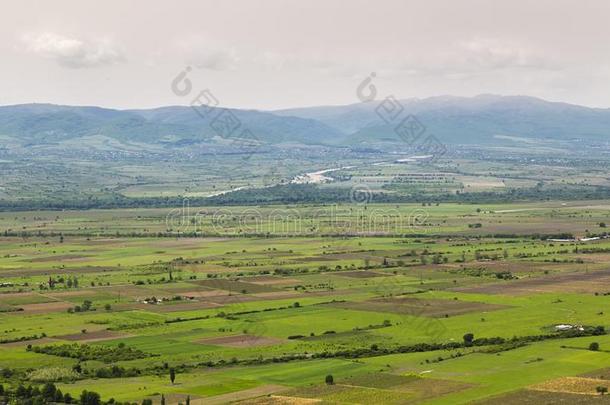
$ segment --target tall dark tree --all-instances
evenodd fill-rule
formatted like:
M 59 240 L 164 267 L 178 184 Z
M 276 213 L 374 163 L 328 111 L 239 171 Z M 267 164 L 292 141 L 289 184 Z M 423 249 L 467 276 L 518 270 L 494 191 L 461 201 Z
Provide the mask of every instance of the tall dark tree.
M 173 385 L 175 380 L 176 375 L 175 370 L 174 368 L 170 368 L 170 380 Z

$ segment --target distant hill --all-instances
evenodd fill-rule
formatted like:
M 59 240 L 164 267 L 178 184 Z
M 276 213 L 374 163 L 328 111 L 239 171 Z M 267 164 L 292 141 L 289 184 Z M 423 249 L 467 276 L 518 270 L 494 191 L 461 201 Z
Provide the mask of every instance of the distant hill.
M 482 95 L 474 97 L 462 97 L 446 96 L 417 99 L 400 100 L 400 104 L 404 107 L 404 114 L 414 114 L 426 128 L 427 133 L 435 135 L 444 142 L 460 144 L 483 143 L 497 143 L 506 137 L 562 140 L 579 139 L 596 140 L 610 140 L 610 109 L 600 109 L 549 101 L 527 96 L 511 96 Z M 396 142 L 398 138 L 394 132 L 394 125 L 386 125 L 377 115 L 375 111 L 379 102 L 338 106 L 314 107 L 275 111 L 279 115 L 315 119 L 349 135 L 343 142 L 351 145 L 383 142 Z
M 222 146 L 224 141 L 211 127 L 211 118 L 221 111 L 216 110 L 204 119 L 190 107 L 174 106 L 142 110 L 118 110 L 95 107 L 62 106 L 47 104 L 27 104 L 0 107 L 0 146 L 11 145 L 30 147 L 41 145 L 69 145 L 107 147 L 115 150 L 147 147 L 159 151 L 173 147 L 180 148 L 195 143 L 210 143 Z M 425 126 L 428 134 L 433 134 L 445 143 L 460 144 L 500 144 L 523 138 L 531 140 L 574 140 L 605 141 L 610 139 L 610 109 L 599 109 L 554 102 L 523 96 L 480 95 L 471 98 L 448 96 L 401 100 L 404 110 L 403 115 L 412 114 Z M 387 125 L 376 114 L 377 102 L 338 106 L 325 106 L 284 110 L 268 112 L 264 111 L 231 109 L 231 113 L 241 122 L 240 130 L 247 127 L 262 144 L 283 145 L 339 145 L 358 146 L 401 142 L 394 130 L 395 125 Z
M 195 142 L 208 142 L 219 136 L 210 125 L 214 112 L 204 118 L 195 112 L 191 107 L 177 106 L 145 110 L 117 110 L 94 107 L 80 107 L 43 104 L 27 104 L 0 107 L 0 137 L 13 140 L 23 145 L 52 144 L 81 138 L 100 137 L 113 139 L 120 142 L 145 144 L 182 145 Z M 343 133 L 318 121 L 297 117 L 284 117 L 267 112 L 231 109 L 230 111 L 241 123 L 241 127 L 229 136 L 238 136 L 240 129 L 248 128 L 260 142 L 273 144 L 284 143 L 320 144 L 332 139 L 340 140 L 344 137 Z

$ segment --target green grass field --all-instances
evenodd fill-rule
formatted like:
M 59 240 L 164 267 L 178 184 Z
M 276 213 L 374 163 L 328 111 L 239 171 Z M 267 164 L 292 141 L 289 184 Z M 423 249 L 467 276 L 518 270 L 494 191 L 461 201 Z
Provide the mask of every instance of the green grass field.
M 270 404 L 318 399 L 328 403 L 470 403 L 476 401 L 501 401 L 508 396 L 572 395 L 531 388 L 538 384 L 594 372 L 609 366 L 610 338 L 604 333 L 591 334 L 594 327 L 610 327 L 610 273 L 605 266 L 610 258 L 610 241 L 602 236 L 610 208 L 604 201 L 562 203 L 401 205 L 277 206 L 192 209 L 180 220 L 184 227 L 172 228 L 165 209 L 0 213 L 0 286 L 0 381 L 4 387 L 52 382 L 75 398 L 84 390 L 99 392 L 103 400 L 137 403 L 148 397 L 159 403 L 162 393 L 169 403 L 184 403 L 187 396 L 196 403 L 236 402 Z M 144 353 L 135 359 L 121 358 L 127 349 Z M 557 331 L 556 325 L 572 325 L 572 335 Z M 76 348 L 95 354 L 80 359 Z M 597 392 L 585 392 L 581 398 L 596 398 Z M 474 344 L 465 343 L 465 334 L 473 334 Z M 324 383 L 327 375 L 333 375 L 333 385 Z M 599 344 L 599 350 L 588 350 L 593 341 Z M 170 369 L 176 373 L 174 384 L 169 379 Z M 72 347 L 60 353 L 49 348 Z

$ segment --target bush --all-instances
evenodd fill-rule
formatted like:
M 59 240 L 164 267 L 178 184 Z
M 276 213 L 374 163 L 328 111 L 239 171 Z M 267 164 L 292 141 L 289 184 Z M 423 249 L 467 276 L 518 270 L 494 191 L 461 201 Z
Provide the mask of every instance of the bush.
M 100 396 L 98 393 L 91 391 L 84 390 L 81 394 L 80 399 L 80 401 L 81 405 L 101 405 Z
M 119 361 L 125 361 L 145 358 L 155 356 L 152 354 L 146 353 L 140 350 L 124 346 L 120 347 L 96 346 L 75 343 L 73 344 L 66 344 L 43 346 L 35 346 L 31 348 L 32 352 L 78 359 L 81 361 L 96 360 L 107 363 L 111 363 Z
M 76 380 L 78 378 L 78 374 L 73 370 L 68 368 L 54 367 L 47 368 L 42 368 L 31 371 L 27 376 L 30 381 L 37 382 L 55 382 L 59 381 L 64 382 L 68 382 Z
M 591 342 L 589 346 L 589 350 L 594 351 L 598 351 L 599 349 L 599 343 L 595 342 Z

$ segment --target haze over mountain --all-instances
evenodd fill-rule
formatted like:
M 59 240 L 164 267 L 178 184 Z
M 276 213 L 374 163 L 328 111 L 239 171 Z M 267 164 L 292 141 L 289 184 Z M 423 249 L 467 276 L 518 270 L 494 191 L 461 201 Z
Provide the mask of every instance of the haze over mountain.
M 610 109 L 597 109 L 521 96 L 480 95 L 472 98 L 448 96 L 401 100 L 404 110 L 401 117 L 412 114 L 426 127 L 427 133 L 433 134 L 445 143 L 460 144 L 482 143 L 487 144 L 505 142 L 508 137 L 530 138 L 537 140 L 563 140 L 584 139 L 594 141 L 606 141 L 610 134 Z M 178 147 L 195 143 L 219 143 L 223 138 L 210 125 L 214 116 L 220 113 L 220 108 L 203 118 L 188 106 L 174 106 L 143 110 L 116 110 L 96 107 L 62 106 L 47 104 L 26 104 L 0 107 L 0 135 L 3 145 L 29 146 L 54 144 L 82 139 L 86 142 L 92 137 L 103 137 L 120 143 L 133 143 L 153 145 L 165 148 Z M 325 106 L 274 111 L 230 110 L 241 124 L 232 136 L 239 136 L 241 129 L 249 129 L 260 143 L 279 145 L 284 144 L 317 144 L 355 146 L 401 141 L 393 131 L 399 120 L 388 126 L 376 113 L 379 101 L 341 106 Z
M 610 135 L 610 109 L 592 108 L 558 102 L 551 102 L 532 97 L 522 96 L 479 95 L 474 97 L 441 96 L 422 99 L 398 100 L 404 110 L 402 116 L 413 115 L 426 127 L 427 132 L 435 135 L 444 142 L 459 144 L 482 143 L 496 143 L 504 136 L 557 140 L 581 139 L 594 140 L 607 140 Z M 394 129 L 399 121 L 387 126 L 376 112 L 379 102 L 353 104 L 345 106 L 331 106 L 303 108 L 275 111 L 279 115 L 300 117 L 318 120 L 349 135 L 345 142 L 349 144 L 370 143 L 382 141 L 393 141 L 397 139 Z
M 219 134 L 210 125 L 214 116 L 220 111 L 203 116 L 194 111 L 192 107 L 174 106 L 143 110 L 116 110 L 97 107 L 65 106 L 46 104 L 26 104 L 0 107 L 0 135 L 12 138 L 20 143 L 36 144 L 60 142 L 77 138 L 96 136 L 109 137 L 121 142 L 160 143 L 170 146 L 210 141 Z M 267 112 L 231 109 L 230 111 L 241 124 L 229 135 L 237 137 L 243 129 L 248 129 L 263 143 L 320 143 L 324 140 L 343 136 L 340 132 L 318 121 L 296 117 L 284 117 Z M 221 136 L 226 136 L 226 132 L 221 132 Z

